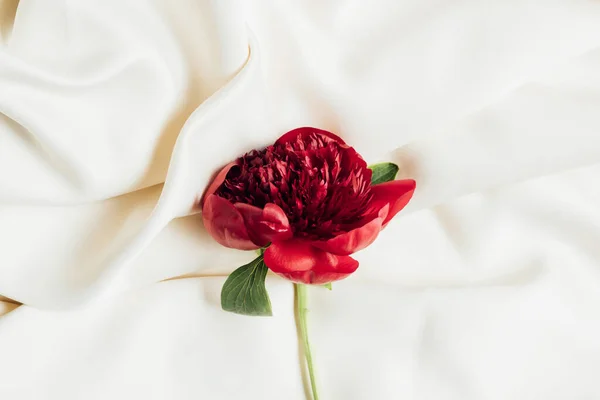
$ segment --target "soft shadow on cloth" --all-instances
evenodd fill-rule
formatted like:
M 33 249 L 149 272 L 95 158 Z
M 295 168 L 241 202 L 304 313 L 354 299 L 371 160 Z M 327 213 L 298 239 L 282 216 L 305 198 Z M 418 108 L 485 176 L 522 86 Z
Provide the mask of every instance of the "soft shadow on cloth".
M 19 4 L 19 0 L 3 0 L 0 4 L 0 41 L 6 41 L 9 37 L 11 33 L 13 26 L 16 12 Z
M 9 313 L 17 308 L 22 305 L 21 303 L 0 295 L 0 317 L 1 317 Z

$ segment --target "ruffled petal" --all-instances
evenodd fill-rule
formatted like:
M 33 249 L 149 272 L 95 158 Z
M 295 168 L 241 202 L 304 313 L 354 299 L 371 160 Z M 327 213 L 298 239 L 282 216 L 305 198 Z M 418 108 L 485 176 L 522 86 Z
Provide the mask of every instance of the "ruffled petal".
M 341 256 L 347 256 L 365 248 L 374 242 L 382 228 L 384 221 L 387 217 L 389 206 L 385 205 L 379 212 L 378 216 L 361 226 L 327 240 L 321 241 L 314 241 L 312 245 L 322 250 Z
M 343 150 L 341 153 L 344 156 L 341 160 L 341 165 L 345 168 L 354 168 L 354 164 L 360 166 L 363 170 L 362 172 L 367 182 L 371 180 L 372 171 L 367 168 L 367 164 L 359 153 L 352 147 L 348 145 L 338 136 L 330 132 L 316 128 L 310 127 L 302 127 L 290 131 L 282 136 L 276 141 L 275 145 L 279 145 L 294 142 L 298 139 L 303 139 L 315 133 L 328 138 L 338 143 Z M 326 146 L 322 148 L 309 151 L 306 151 L 308 153 L 326 153 L 329 151 Z M 299 150 L 294 151 L 299 154 L 306 152 Z
M 399 212 L 405 207 L 412 197 L 416 187 L 416 182 L 410 178 L 405 180 L 395 180 L 379 184 L 371 187 L 371 190 L 374 197 L 373 200 L 373 204 L 382 207 L 389 204 L 389 211 L 387 216 L 383 222 L 384 226 Z
M 346 144 L 341 138 L 334 134 L 330 132 L 316 128 L 310 127 L 300 127 L 302 128 L 297 128 L 290 131 L 281 136 L 274 144 L 284 144 L 296 141 L 297 138 L 303 138 L 308 136 L 314 133 L 327 137 L 342 145 Z
M 275 204 L 271 203 L 267 203 L 263 209 L 261 209 L 255 206 L 243 203 L 237 203 L 233 205 L 241 214 L 244 220 L 250 239 L 257 245 L 262 247 L 272 242 L 279 241 L 289 240 L 293 235 L 288 218 L 283 210 Z
M 215 177 L 210 184 L 204 193 L 203 198 L 201 202 L 203 208 L 207 197 L 215 193 L 219 188 L 225 180 L 228 173 L 232 167 L 236 165 L 236 163 L 232 162 L 223 167 Z
M 203 222 L 206 229 L 217 242 L 226 247 L 244 250 L 252 250 L 260 247 L 251 241 L 243 218 L 240 212 L 227 200 L 212 194 L 206 197 L 202 211 Z
M 296 240 L 292 239 L 284 242 L 276 242 L 270 245 L 265 252 L 264 257 L 265 263 L 269 269 L 285 278 L 295 282 L 307 284 L 323 284 L 342 279 L 354 272 L 358 268 L 359 262 L 348 256 L 340 256 L 329 253 L 312 246 L 310 242 L 302 240 Z

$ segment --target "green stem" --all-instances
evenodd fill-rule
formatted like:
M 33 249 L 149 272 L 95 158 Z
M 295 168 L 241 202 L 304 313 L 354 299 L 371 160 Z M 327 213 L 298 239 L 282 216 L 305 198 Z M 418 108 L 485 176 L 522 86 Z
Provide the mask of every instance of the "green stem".
M 315 377 L 315 371 L 312 358 L 307 326 L 307 286 L 303 284 L 295 284 L 298 321 L 301 338 L 303 344 L 304 354 L 308 368 L 313 399 L 314 400 L 319 400 Z

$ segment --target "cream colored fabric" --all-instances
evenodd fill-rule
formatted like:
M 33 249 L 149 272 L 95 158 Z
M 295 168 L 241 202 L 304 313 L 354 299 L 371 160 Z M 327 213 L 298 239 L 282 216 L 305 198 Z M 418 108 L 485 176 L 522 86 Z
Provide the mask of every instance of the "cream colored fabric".
M 220 311 L 219 292 L 226 275 L 254 255 L 218 247 L 206 234 L 194 205 L 213 173 L 241 152 L 270 143 L 289 128 L 311 125 L 338 132 L 371 162 L 393 160 L 419 184 L 414 200 L 369 249 L 357 254 L 361 268 L 331 291 L 312 288 L 310 324 L 322 399 L 505 400 L 600 398 L 597 372 L 600 368 L 600 184 L 600 3 L 576 0 L 410 1 L 320 1 L 76 0 L 3 0 L 0 9 L 0 294 L 25 305 L 0 302 L 0 398 L 13 400 L 130 399 L 305 399 L 293 314 L 293 286 L 273 275 L 266 280 L 276 315 L 272 318 L 241 317 Z

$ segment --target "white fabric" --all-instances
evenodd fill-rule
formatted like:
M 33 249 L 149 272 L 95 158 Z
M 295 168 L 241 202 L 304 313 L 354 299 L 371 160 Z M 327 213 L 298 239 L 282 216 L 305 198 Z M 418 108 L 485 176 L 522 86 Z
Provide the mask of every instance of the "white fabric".
M 600 3 L 581 0 L 508 0 L 270 1 L 2 0 L 0 12 L 0 294 L 26 305 L 0 304 L 0 399 L 305 399 L 293 313 L 293 286 L 273 275 L 266 280 L 276 315 L 272 318 L 242 317 L 220 311 L 219 292 L 226 275 L 253 255 L 219 247 L 205 233 L 194 205 L 213 173 L 241 152 L 268 144 L 289 128 L 312 125 L 338 132 L 371 162 L 390 159 L 401 165 L 401 175 L 416 178 L 418 187 L 413 201 L 370 248 L 356 255 L 362 265 L 354 276 L 334 285 L 334 290 L 310 289 L 310 326 L 322 399 L 505 400 L 600 398 L 600 269 Z

